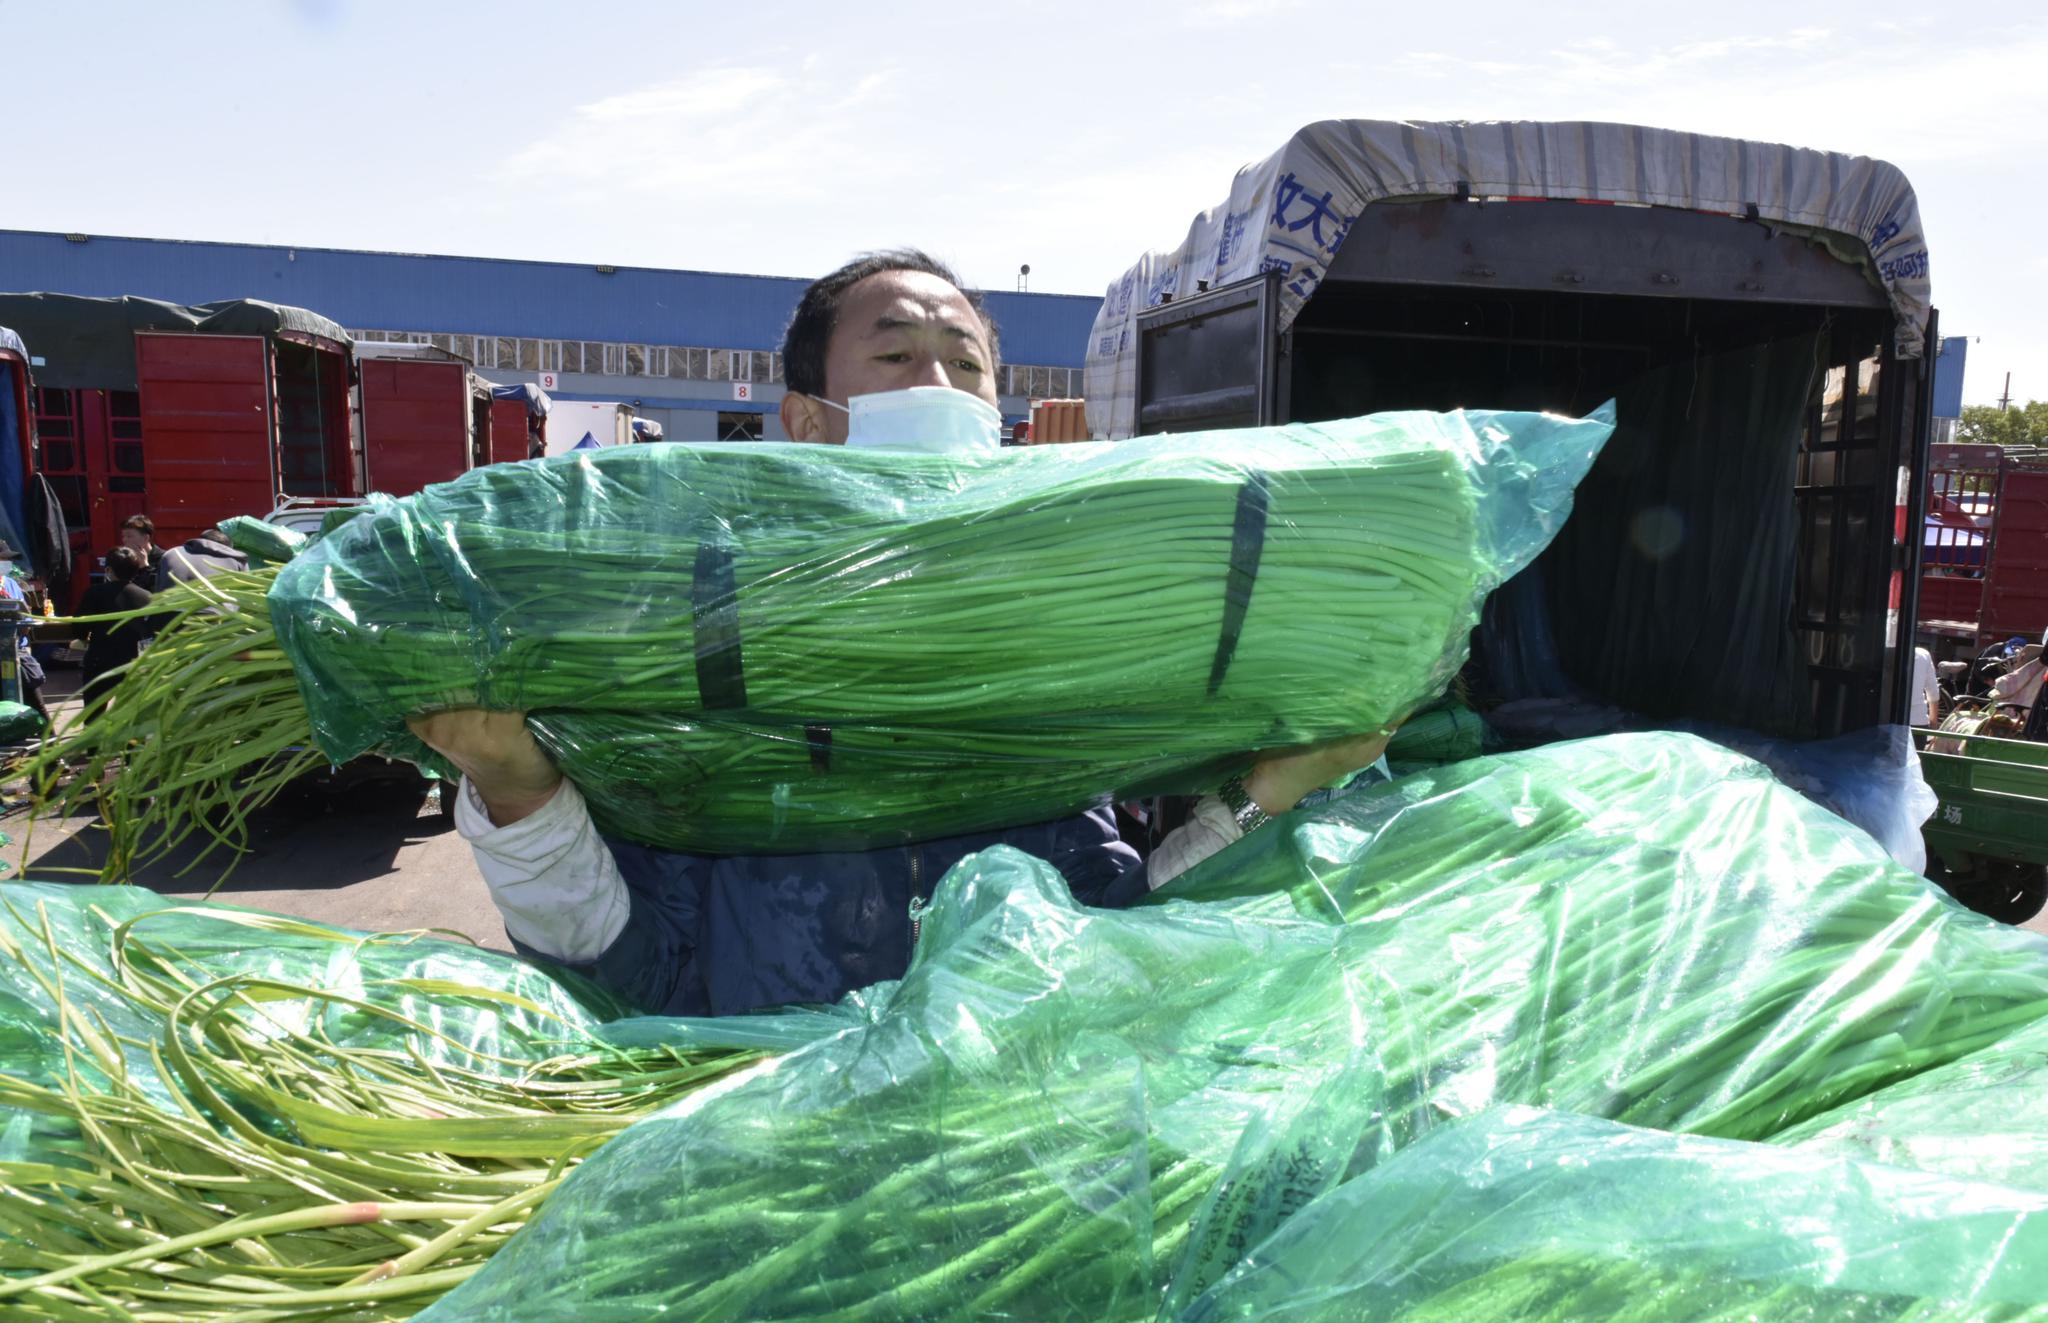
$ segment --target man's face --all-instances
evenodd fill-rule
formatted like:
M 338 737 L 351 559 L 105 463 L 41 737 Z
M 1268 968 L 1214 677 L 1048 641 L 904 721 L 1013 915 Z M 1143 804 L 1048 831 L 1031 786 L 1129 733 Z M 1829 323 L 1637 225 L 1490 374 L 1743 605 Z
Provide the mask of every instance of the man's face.
M 151 544 L 150 537 L 138 529 L 130 528 L 123 528 L 120 532 L 121 544 L 140 554 L 146 554 Z
M 951 386 L 997 406 L 998 399 L 987 328 L 959 290 L 946 281 L 926 273 L 899 270 L 876 274 L 855 284 L 844 295 L 826 355 L 826 397 L 843 405 L 850 397 L 920 386 Z M 848 417 L 842 411 L 815 405 L 801 424 L 790 426 L 794 439 L 843 445 L 848 435 Z

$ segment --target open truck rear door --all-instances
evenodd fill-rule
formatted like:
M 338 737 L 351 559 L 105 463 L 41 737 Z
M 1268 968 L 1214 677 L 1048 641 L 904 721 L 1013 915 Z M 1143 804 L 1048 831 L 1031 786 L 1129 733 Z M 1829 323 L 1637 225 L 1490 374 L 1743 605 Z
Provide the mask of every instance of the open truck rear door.
M 412 495 L 428 484 L 453 480 L 471 467 L 474 429 L 469 366 L 462 360 L 372 356 L 371 351 L 381 346 L 360 346 L 358 363 L 365 453 L 371 490 L 394 496 Z
M 1569 696 L 1659 720 L 1709 720 L 1791 737 L 1825 736 L 1907 717 L 1931 390 L 1927 344 L 1938 343 L 1916 202 L 1902 173 L 1865 158 L 1610 124 L 1448 124 L 1335 121 L 1308 126 L 1271 158 L 1237 172 L 1227 201 L 1198 215 L 1180 248 L 1148 254 L 1110 285 L 1087 346 L 1090 431 L 1107 436 L 1336 418 L 1388 410 L 1474 407 L 1583 413 L 1615 397 L 1621 422 L 1551 551 L 1498 595 L 1487 629 L 1522 634 L 1547 667 L 1515 676 L 1498 698 Z
M 282 485 L 276 466 L 276 428 L 268 342 L 261 336 L 140 332 L 135 335 L 135 362 L 145 446 L 143 460 L 151 514 L 166 536 L 182 540 L 228 517 L 271 508 Z

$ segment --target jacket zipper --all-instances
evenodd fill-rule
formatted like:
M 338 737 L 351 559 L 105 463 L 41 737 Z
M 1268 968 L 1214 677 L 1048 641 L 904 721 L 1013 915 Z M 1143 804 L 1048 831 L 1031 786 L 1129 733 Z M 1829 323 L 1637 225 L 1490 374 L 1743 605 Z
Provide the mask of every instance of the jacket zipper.
M 923 918 L 929 907 L 926 899 L 922 893 L 921 848 L 913 846 L 910 861 L 912 895 L 909 907 L 910 945 L 913 954 L 920 938 Z

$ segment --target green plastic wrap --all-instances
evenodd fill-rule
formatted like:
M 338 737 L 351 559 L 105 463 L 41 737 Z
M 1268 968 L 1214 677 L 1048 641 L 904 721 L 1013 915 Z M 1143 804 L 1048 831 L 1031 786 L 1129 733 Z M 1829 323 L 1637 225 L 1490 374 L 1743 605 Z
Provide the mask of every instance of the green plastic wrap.
M 1632 1129 L 1581 1116 L 1507 1106 L 1450 1126 L 1307 1205 L 1178 1318 L 1183 1323 L 1262 1320 L 1272 1323 L 1690 1323 L 1818 1323 L 1993 1323 L 2048 1315 L 2048 1193 L 1969 1182 L 1793 1150 Z
M 293 559 L 310 541 L 306 534 L 251 516 L 231 516 L 218 525 L 233 547 L 248 556 L 253 567 L 284 564 Z
M 2039 1191 L 2048 1191 L 2048 1021 L 2035 1021 L 1996 1044 L 1950 1064 L 1921 1073 L 1774 1136 L 1773 1143 Z
M 1357 733 L 1399 718 L 1441 690 L 1460 663 L 1483 595 L 1540 551 L 1569 513 L 1572 490 L 1613 426 L 1606 410 L 1585 421 L 1516 413 L 1390 414 L 1343 422 L 946 457 L 786 445 L 639 446 L 484 468 L 402 500 L 381 498 L 302 552 L 277 578 L 268 605 L 322 750 L 337 763 L 371 750 L 420 758 L 403 718 L 452 706 L 519 710 L 610 832 L 655 845 L 721 854 L 861 848 L 1047 820 L 1121 797 L 1203 788 L 1252 751 Z
M 68 1058 L 50 987 L 60 977 L 74 1012 L 103 1021 L 125 1045 L 124 1069 L 160 1102 L 175 1098 L 147 1049 L 163 1033 L 163 1021 L 112 990 L 117 935 L 172 958 L 194 986 L 229 977 L 264 980 L 362 1000 L 444 1031 L 447 1040 L 412 1035 L 385 1021 L 354 1015 L 337 1002 L 293 1012 L 322 1019 L 328 1036 L 341 1046 L 416 1050 L 431 1062 L 476 1058 L 532 1062 L 593 1037 L 602 1022 L 623 1014 L 625 1007 L 593 984 L 537 968 L 523 960 L 422 933 L 378 937 L 232 906 L 178 902 L 141 887 L 11 882 L 0 884 L 0 1058 L 8 1075 L 50 1083 L 63 1079 Z M 470 1000 L 454 993 L 465 986 L 491 994 Z M 90 1057 L 71 1059 L 92 1073 L 100 1070 Z
M 1477 712 L 1462 702 L 1449 702 L 1419 713 L 1401 726 L 1389 741 L 1385 754 L 1396 774 L 1477 758 L 1486 751 L 1487 726 Z
M 43 716 L 34 709 L 25 705 L 8 701 L 0 701 L 0 742 L 15 742 L 33 738 L 43 730 L 45 723 Z
M 624 1022 L 616 1040 L 598 1020 L 619 1008 L 596 990 L 513 959 L 420 934 L 373 936 L 230 907 L 163 901 L 140 887 L 0 886 L 0 1315 L 13 1321 L 107 1317 L 166 1323 L 222 1318 L 403 1319 L 476 1270 L 550 1193 L 562 1173 L 642 1114 L 758 1060 L 763 1050 L 816 1038 L 829 1016 L 752 1027 L 742 1043 L 713 1024 Z
M 571 1176 L 524 1232 L 425 1317 L 436 1320 L 708 1318 L 1239 1318 L 1290 1308 L 1300 1318 L 1607 1318 L 1623 1299 L 1643 1317 L 1902 1317 L 1901 1301 L 2048 1303 L 2038 1269 L 2006 1261 L 1996 1232 L 2039 1207 L 2036 1195 L 1972 1193 L 1947 1176 L 1875 1174 L 1833 1155 L 1745 1142 L 1702 1146 L 1609 1123 L 1755 1142 L 1991 1048 L 2048 1014 L 2048 960 L 2041 939 L 1973 916 L 1891 861 L 1869 837 L 1778 784 L 1760 766 L 1689 736 L 1649 734 L 1562 745 L 1425 772 L 1298 813 L 1203 864 L 1138 910 L 1081 909 L 1049 866 L 1002 848 L 965 860 L 940 885 L 907 977 L 829 1034 L 639 1122 Z M 1796 1239 L 1819 1230 L 1852 1247 L 1928 1246 L 1909 1261 L 1833 1273 Z M 1561 1110 L 1554 1163 L 1525 1160 L 1553 1131 L 1503 1105 Z M 1751 1216 L 1756 1189 L 1792 1190 L 1774 1221 Z M 1383 1311 L 1373 1285 L 1407 1264 L 1410 1277 Z M 1460 1314 L 1465 1290 L 1525 1303 Z M 1350 1208 L 1385 1235 L 1342 1238 Z

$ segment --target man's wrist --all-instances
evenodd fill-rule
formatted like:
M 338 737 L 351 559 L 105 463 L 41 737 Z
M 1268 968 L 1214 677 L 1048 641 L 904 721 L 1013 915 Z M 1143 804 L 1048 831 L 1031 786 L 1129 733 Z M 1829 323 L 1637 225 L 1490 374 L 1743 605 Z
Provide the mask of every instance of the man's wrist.
M 1246 794 L 1257 807 L 1269 816 L 1276 816 L 1291 810 L 1313 786 L 1297 787 L 1287 784 L 1290 780 L 1279 767 L 1262 764 L 1254 767 L 1242 777 L 1241 783 Z
M 564 779 L 558 773 L 549 784 L 520 786 L 498 786 L 482 784 L 470 777 L 493 825 L 501 827 L 508 826 L 531 815 L 547 805 L 559 791 Z

